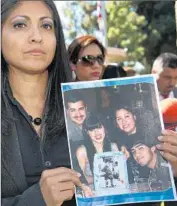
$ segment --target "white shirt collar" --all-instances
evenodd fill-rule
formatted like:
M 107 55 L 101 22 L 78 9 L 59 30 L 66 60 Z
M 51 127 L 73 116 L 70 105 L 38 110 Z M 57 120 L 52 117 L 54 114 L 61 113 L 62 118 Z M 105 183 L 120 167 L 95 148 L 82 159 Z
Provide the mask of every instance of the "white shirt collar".
M 175 98 L 174 95 L 173 91 L 171 91 L 168 96 L 167 98 Z M 159 96 L 160 100 L 161 101 L 165 99 L 159 92 Z

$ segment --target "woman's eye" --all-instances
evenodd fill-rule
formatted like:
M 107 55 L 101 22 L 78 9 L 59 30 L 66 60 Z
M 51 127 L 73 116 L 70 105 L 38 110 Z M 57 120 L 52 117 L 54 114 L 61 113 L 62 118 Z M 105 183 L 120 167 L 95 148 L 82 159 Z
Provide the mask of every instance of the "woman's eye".
M 13 26 L 13 27 L 18 29 L 19 28 L 25 28 L 26 26 L 26 24 L 22 23 L 15 23 Z
M 46 23 L 42 25 L 42 27 L 48 30 L 52 29 L 54 27 L 50 24 Z

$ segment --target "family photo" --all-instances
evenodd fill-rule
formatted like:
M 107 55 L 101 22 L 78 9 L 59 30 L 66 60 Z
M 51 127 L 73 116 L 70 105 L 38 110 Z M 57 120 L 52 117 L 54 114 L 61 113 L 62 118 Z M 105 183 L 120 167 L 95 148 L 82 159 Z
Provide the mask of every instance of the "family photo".
M 129 188 L 128 181 L 126 160 L 124 156 L 125 155 L 120 152 L 105 152 L 101 154 L 95 154 L 94 163 L 94 184 L 95 192 L 96 196 L 101 196 L 105 195 L 118 194 L 129 193 Z
M 154 192 L 157 192 L 156 200 L 175 198 L 175 193 L 173 180 L 170 167 L 168 163 L 161 155 L 156 146 L 163 126 L 158 104 L 156 83 L 154 81 L 154 76 L 150 76 L 108 80 L 74 84 L 62 84 L 66 123 L 68 137 L 68 141 L 72 168 L 81 173 L 81 178 L 85 187 L 87 187 L 88 194 L 76 189 L 76 195 L 80 201 L 81 198 L 91 198 L 93 202 L 105 195 L 108 199 L 108 204 L 110 199 L 116 195 L 123 195 L 124 202 L 129 201 L 126 195 L 130 195 L 136 203 L 137 194 L 142 195 L 141 201 L 146 201 L 143 196 L 148 194 L 148 200 L 154 200 Z

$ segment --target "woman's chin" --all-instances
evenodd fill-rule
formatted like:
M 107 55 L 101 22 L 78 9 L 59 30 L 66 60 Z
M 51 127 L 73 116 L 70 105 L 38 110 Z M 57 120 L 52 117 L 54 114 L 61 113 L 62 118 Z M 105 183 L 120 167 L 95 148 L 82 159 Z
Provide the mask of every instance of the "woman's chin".
M 98 77 L 92 77 L 90 80 L 90 81 L 99 80 L 101 79 Z

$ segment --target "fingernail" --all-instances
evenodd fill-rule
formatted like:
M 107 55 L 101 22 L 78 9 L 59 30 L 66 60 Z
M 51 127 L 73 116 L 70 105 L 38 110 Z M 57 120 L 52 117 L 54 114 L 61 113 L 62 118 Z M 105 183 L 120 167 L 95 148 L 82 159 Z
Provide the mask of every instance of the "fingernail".
M 161 140 L 159 141 L 163 140 L 163 136 L 159 136 L 158 139 L 159 140 Z
M 164 153 L 163 150 L 162 152 L 161 150 L 160 153 L 163 157 Z
M 162 145 L 158 144 L 156 145 L 157 149 L 160 149 L 162 147 L 160 146 Z

